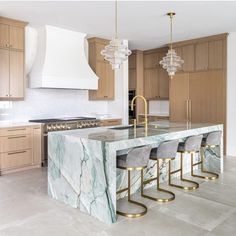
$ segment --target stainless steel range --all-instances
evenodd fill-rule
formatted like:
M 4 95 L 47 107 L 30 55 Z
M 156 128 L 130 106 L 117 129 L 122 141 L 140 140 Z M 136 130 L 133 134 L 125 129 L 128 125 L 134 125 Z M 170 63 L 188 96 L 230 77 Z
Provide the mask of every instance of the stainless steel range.
M 47 155 L 48 157 L 47 148 L 47 136 L 48 132 L 77 129 L 89 128 L 98 127 L 100 126 L 100 120 L 96 119 L 97 118 L 85 117 L 67 117 L 63 118 L 44 119 L 30 120 L 28 121 L 30 122 L 43 123 L 43 130 L 44 142 L 43 149 L 44 156 L 42 162 L 42 166 L 46 165 L 47 163 Z

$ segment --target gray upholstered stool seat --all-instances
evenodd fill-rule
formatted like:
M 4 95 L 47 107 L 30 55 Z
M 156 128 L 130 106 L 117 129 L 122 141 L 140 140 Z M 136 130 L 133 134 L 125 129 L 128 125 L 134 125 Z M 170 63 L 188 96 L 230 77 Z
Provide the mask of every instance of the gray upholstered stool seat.
M 143 169 L 147 167 L 148 162 L 151 150 L 151 146 L 143 146 L 135 148 L 134 148 L 130 150 L 127 154 L 117 156 L 117 168 L 124 169 L 128 170 L 128 187 L 117 191 L 117 194 L 127 191 L 128 191 L 128 201 L 133 204 L 140 206 L 143 210 L 141 212 L 137 213 L 132 213 L 124 212 L 117 210 L 117 214 L 132 218 L 136 218 L 145 215 L 147 212 L 147 207 L 143 204 L 139 202 L 131 200 L 131 196 L 130 192 L 131 188 L 131 183 L 130 172 L 133 170 L 139 170 L 143 171 Z
M 201 145 L 202 149 L 201 156 L 201 161 L 194 163 L 192 161 L 192 165 L 191 172 L 192 176 L 201 178 L 209 180 L 214 180 L 220 177 L 219 176 L 217 173 L 216 173 L 204 170 L 204 164 L 205 150 L 206 148 L 210 148 L 219 147 L 221 142 L 222 132 L 223 131 L 216 131 L 206 134 L 202 141 Z M 194 174 L 193 167 L 200 165 L 201 165 L 201 172 L 208 174 L 210 175 L 200 175 Z
M 202 141 L 203 135 L 195 135 L 197 136 L 192 136 L 187 138 L 185 141 L 186 142 L 181 142 L 178 147 L 178 152 L 181 154 L 180 159 L 180 169 L 179 169 L 172 171 L 171 170 L 171 164 L 170 162 L 169 179 L 169 185 L 180 188 L 186 190 L 193 190 L 198 188 L 199 186 L 200 185 L 196 182 L 185 178 L 183 178 L 183 154 L 186 153 L 190 153 L 191 155 L 191 174 L 192 172 L 193 154 L 199 152 L 201 147 L 201 143 Z M 191 186 L 182 186 L 184 185 L 173 184 L 171 180 L 171 175 L 176 173 L 179 172 L 180 172 L 180 180 L 186 182 L 190 183 L 193 185 Z
M 142 181 L 141 190 L 141 195 L 146 198 L 156 201 L 161 202 L 167 202 L 171 201 L 175 199 L 175 195 L 173 192 L 160 188 L 160 175 L 159 171 L 160 165 L 160 161 L 169 161 L 174 159 L 176 155 L 179 141 L 177 140 L 171 140 L 173 141 L 168 141 L 161 143 L 158 147 L 151 150 L 150 158 L 151 160 L 155 160 L 157 163 L 157 176 L 153 178 L 144 181 L 143 178 L 143 173 L 141 172 Z M 163 198 L 153 197 L 145 193 L 144 195 L 144 185 L 153 181 L 156 180 L 157 182 L 157 190 L 168 194 L 172 196 L 168 198 Z
M 219 146 L 221 142 L 222 132 L 223 131 L 216 131 L 206 134 L 206 137 L 203 138 L 201 146 L 203 147 L 210 146 Z
M 151 150 L 150 159 L 154 160 L 161 159 L 175 159 L 176 154 L 179 141 L 178 140 L 174 140 L 172 141 L 167 141 L 162 143 L 156 148 L 154 148 Z

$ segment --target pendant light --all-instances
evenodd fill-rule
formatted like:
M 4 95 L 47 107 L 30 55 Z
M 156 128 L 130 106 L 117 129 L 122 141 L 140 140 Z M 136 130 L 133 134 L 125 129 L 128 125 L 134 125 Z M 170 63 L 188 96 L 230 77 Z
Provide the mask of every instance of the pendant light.
M 115 2 L 115 37 L 110 41 L 109 45 L 105 46 L 105 49 L 101 51 L 101 53 L 104 57 L 111 65 L 113 70 L 118 69 L 119 69 L 122 63 L 128 59 L 128 57 L 131 53 L 131 52 L 126 45 L 123 44 L 123 41 L 118 38 L 118 22 L 117 18 L 118 4 L 117 0 Z
M 171 78 L 175 75 L 176 71 L 181 68 L 181 67 L 184 62 L 181 58 L 181 57 L 177 55 L 175 51 L 172 47 L 172 24 L 173 16 L 176 15 L 174 12 L 170 12 L 166 14 L 170 17 L 170 48 L 168 51 L 168 52 L 164 58 L 160 61 L 160 65 L 166 70 L 167 70 L 168 74 Z

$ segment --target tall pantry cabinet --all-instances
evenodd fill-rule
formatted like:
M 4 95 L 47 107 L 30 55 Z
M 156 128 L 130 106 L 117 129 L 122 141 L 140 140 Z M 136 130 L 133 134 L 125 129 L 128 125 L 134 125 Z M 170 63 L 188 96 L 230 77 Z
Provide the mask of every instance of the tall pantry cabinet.
M 227 34 L 223 34 L 176 43 L 174 44 L 174 48 L 178 54 L 183 58 L 184 64 L 180 71 L 170 80 L 170 117 L 171 121 L 182 121 L 184 120 L 196 123 L 200 122 L 219 123 L 224 124 L 225 135 L 226 133 L 226 52 Z
M 25 84 L 24 73 L 24 42 L 25 34 L 24 29 L 27 24 L 26 22 L 0 17 L 0 100 L 22 100 L 24 97 L 24 88 Z

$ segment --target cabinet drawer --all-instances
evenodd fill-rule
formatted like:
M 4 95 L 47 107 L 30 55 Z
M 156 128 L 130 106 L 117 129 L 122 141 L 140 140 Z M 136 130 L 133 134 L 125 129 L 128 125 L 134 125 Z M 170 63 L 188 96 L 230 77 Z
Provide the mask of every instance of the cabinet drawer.
M 21 150 L 23 151 L 19 151 L 4 153 L 0 154 L 0 166 L 1 170 L 16 168 L 22 167 L 24 166 L 31 165 L 32 163 L 32 150 Z
M 30 149 L 32 145 L 31 142 L 31 135 L 14 135 L 16 136 L 1 137 L 0 140 L 0 153 L 5 152 L 9 152 L 19 150 Z
M 111 119 L 107 120 L 101 120 L 101 126 L 110 126 L 121 125 L 121 119 Z
M 31 127 L 15 127 L 13 128 L 8 128 L 0 129 L 0 136 L 8 136 L 23 135 L 30 134 L 31 132 Z

